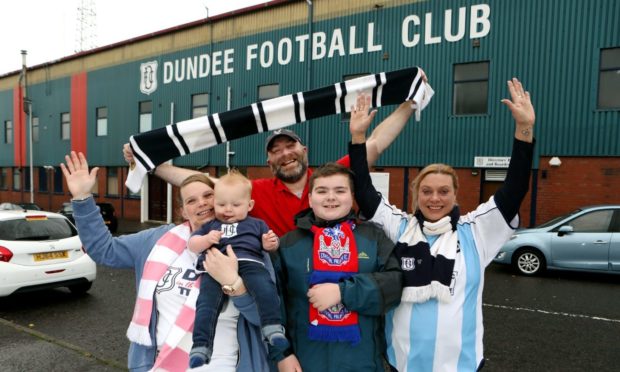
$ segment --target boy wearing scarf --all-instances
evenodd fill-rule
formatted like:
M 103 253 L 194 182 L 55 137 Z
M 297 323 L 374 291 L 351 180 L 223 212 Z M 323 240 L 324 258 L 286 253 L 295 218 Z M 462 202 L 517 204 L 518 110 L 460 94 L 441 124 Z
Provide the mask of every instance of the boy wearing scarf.
M 279 364 L 280 370 L 294 370 L 300 366 L 305 371 L 390 371 L 386 359 L 386 347 L 384 333 L 384 313 L 398 302 L 402 288 L 402 275 L 396 258 L 392 253 L 394 245 L 380 229 L 368 223 L 358 223 L 352 210 L 353 202 L 353 173 L 341 164 L 329 163 L 315 171 L 310 178 L 309 193 L 310 208 L 299 213 L 295 219 L 297 229 L 283 236 L 274 263 L 277 275 L 283 314 L 283 321 L 291 346 L 285 350 L 271 349 L 271 355 Z

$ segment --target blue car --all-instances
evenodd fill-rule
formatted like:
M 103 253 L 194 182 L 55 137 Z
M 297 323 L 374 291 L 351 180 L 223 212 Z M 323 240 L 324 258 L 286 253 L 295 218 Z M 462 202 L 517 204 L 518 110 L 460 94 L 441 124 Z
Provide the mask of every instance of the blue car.
M 600 205 L 580 208 L 566 215 L 555 218 L 535 228 L 518 230 L 502 248 L 494 259 L 496 263 L 512 265 L 519 274 L 531 276 L 542 273 L 545 269 L 551 269 L 620 274 L 620 205 Z

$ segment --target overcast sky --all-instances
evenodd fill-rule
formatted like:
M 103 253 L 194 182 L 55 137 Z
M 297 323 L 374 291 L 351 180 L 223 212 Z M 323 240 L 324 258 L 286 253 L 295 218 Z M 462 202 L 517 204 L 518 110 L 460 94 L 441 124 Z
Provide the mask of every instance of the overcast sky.
M 31 66 L 50 61 L 70 55 L 76 50 L 77 10 L 82 1 L 78 0 L 0 0 L 0 75 L 21 69 L 21 50 L 27 50 L 27 64 Z M 256 4 L 268 2 L 268 0 L 94 0 L 96 16 L 96 46 L 103 46 L 207 17 L 207 6 L 211 16 Z

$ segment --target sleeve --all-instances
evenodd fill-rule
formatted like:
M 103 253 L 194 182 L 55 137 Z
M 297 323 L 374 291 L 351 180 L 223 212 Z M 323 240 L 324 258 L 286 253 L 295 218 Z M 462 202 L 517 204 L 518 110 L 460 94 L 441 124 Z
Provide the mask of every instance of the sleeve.
M 398 303 L 401 296 L 402 288 L 402 273 L 397 259 L 393 253 L 394 244 L 390 240 L 384 233 L 376 228 L 377 260 L 378 264 L 377 271 L 370 273 L 363 273 L 355 275 L 348 279 L 339 283 L 342 301 L 347 308 L 369 316 L 380 316 L 386 313 L 389 308 Z
M 259 225 L 259 240 L 263 241 L 262 240 L 262 235 L 267 233 L 270 229 L 269 227 L 264 220 L 259 219 L 258 221 Z
M 355 198 L 360 210 L 361 214 L 370 221 L 378 225 L 385 233 L 392 242 L 396 242 L 409 221 L 407 213 L 402 211 L 389 203 L 375 188 L 370 177 L 366 157 L 366 148 L 365 144 L 349 144 L 349 150 L 351 161 L 351 168 L 354 173 L 354 188 Z
M 354 174 L 354 188 L 355 198 L 362 214 L 367 218 L 372 218 L 374 215 L 381 201 L 381 194 L 377 192 L 372 182 L 368 168 L 366 149 L 366 144 L 355 144 L 349 143 L 350 167 Z
M 286 288 L 287 278 L 285 266 L 282 261 L 282 249 L 278 249 L 275 253 L 271 255 L 276 278 L 276 283 L 280 304 L 281 324 L 286 330 L 288 321 L 287 319 L 286 304 Z M 277 363 L 294 353 L 292 347 L 284 349 L 269 345 L 269 355 L 270 359 Z M 286 335 L 289 340 L 289 345 L 293 344 L 290 338 L 290 333 L 286 332 Z
M 505 221 L 509 224 L 512 219 L 517 215 L 522 201 L 529 190 L 529 186 L 533 155 L 534 143 L 530 143 L 514 139 L 511 157 L 506 178 L 504 183 L 501 188 L 497 190 L 494 196 L 495 202 L 500 210 Z
M 96 263 L 115 268 L 135 268 L 137 264 L 142 264 L 159 238 L 171 229 L 173 225 L 166 225 L 119 237 L 113 237 L 106 226 L 93 198 L 89 198 L 82 201 L 73 201 L 74 215 L 79 236 L 88 254 Z
M 198 229 L 195 231 L 191 233 L 190 237 L 197 236 L 203 236 L 209 233 L 212 228 L 211 225 L 211 220 L 203 225 Z

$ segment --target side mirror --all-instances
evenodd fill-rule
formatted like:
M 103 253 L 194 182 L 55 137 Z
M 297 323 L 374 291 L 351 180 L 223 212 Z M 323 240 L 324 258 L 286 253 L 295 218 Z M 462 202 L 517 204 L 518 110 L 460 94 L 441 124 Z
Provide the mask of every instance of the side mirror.
M 568 225 L 563 225 L 565 226 L 561 226 L 558 231 L 558 236 L 562 236 L 573 232 L 574 231 L 572 226 Z

